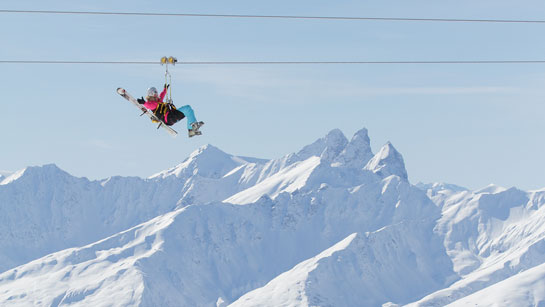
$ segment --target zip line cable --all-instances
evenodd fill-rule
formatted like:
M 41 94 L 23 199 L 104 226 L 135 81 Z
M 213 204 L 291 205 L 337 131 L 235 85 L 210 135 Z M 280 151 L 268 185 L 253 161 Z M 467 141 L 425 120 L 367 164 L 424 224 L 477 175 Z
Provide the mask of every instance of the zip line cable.
M 43 10 L 0 10 L 0 13 L 36 14 L 55 14 L 78 15 L 114 15 L 137 16 L 159 16 L 182 17 L 204 17 L 227 18 L 243 18 L 266 19 L 295 19 L 318 20 L 349 20 L 372 21 L 401 21 L 424 22 L 455 22 L 478 23 L 540 23 L 545 24 L 545 20 L 502 19 L 467 19 L 445 18 L 415 18 L 393 17 L 361 17 L 339 16 L 308 16 L 286 15 L 258 15 L 236 14 L 209 14 L 187 13 L 159 13 L 137 12 L 118 12 L 96 11 L 65 11 Z
M 141 64 L 145 65 L 156 64 L 162 64 L 157 61 L 73 61 L 51 60 L 52 61 L 44 60 L 0 60 L 0 64 L 123 64 L 136 65 Z
M 438 64 L 545 64 L 545 60 L 454 60 L 450 61 L 198 61 L 188 62 L 180 61 L 176 65 L 314 65 L 329 64 L 333 65 L 366 64 Z M 158 61 L 68 61 L 54 60 L 50 61 L 44 60 L 0 60 L 0 64 L 109 64 L 116 65 L 120 64 L 129 65 L 155 65 L 162 63 Z

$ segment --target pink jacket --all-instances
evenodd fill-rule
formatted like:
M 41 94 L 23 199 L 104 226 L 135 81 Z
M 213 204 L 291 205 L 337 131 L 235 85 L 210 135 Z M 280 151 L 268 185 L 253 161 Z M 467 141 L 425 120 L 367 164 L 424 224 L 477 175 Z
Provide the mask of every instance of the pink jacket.
M 159 98 L 158 100 L 149 100 L 144 103 L 144 106 L 149 109 L 153 111 L 157 108 L 158 103 L 164 102 L 163 101 L 163 100 L 167 92 L 167 88 L 164 88 L 162 92 L 160 93 Z
M 160 94 L 158 100 L 149 100 L 144 103 L 144 106 L 148 109 L 152 111 L 155 111 L 160 102 L 161 104 L 167 92 L 167 89 L 166 86 Z M 164 115 L 164 120 L 166 123 L 167 119 L 168 111 L 166 111 Z

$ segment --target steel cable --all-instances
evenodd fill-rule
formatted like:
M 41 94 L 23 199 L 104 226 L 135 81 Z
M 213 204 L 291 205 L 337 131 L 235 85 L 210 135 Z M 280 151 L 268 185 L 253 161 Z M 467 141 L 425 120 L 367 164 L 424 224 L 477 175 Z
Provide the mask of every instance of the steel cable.
M 227 18 L 243 18 L 266 19 L 296 19 L 319 20 L 349 20 L 372 21 L 401 21 L 424 22 L 455 22 L 478 23 L 545 23 L 545 20 L 504 19 L 471 19 L 449 18 L 421 18 L 399 17 L 368 17 L 346 16 L 308 16 L 286 15 L 262 15 L 240 14 L 210 14 L 188 13 L 161 13 L 139 12 L 119 12 L 97 11 L 67 11 L 45 10 L 0 10 L 0 13 L 36 14 L 55 14 L 78 15 L 114 15 L 137 16 L 154 16 L 187 17 L 204 17 Z

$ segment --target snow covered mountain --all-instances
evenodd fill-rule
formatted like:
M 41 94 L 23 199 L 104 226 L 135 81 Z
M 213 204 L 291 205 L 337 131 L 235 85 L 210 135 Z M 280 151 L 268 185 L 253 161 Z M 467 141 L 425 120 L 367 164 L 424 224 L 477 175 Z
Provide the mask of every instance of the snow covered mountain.
M 382 306 L 408 305 L 423 306 L 461 305 L 484 301 L 491 306 L 506 299 L 523 305 L 543 303 L 542 265 L 545 261 L 545 208 L 545 190 L 528 192 L 491 186 L 475 192 L 450 184 L 410 184 L 402 155 L 388 142 L 376 154 L 372 153 L 367 130 L 362 128 L 349 140 L 338 130 L 333 130 L 324 137 L 294 153 L 272 160 L 232 156 L 211 145 L 200 148 L 179 165 L 147 178 L 117 177 L 96 181 L 73 177 L 55 166 L 30 167 L 0 179 L 0 305 L 32 306 Z
M 468 295 L 494 285 L 499 282 L 545 263 L 545 190 L 526 192 L 513 188 L 508 189 L 492 185 L 478 191 L 456 191 L 446 190 L 435 192 L 428 190 L 429 194 L 442 209 L 443 215 L 437 222 L 436 230 L 444 239 L 444 244 L 454 265 L 454 269 L 462 278 L 448 287 L 427 296 L 414 305 L 421 306 L 436 306 L 450 304 L 463 306 L 468 299 L 461 299 Z M 540 283 L 533 283 L 534 289 L 513 289 L 513 294 L 523 291 L 542 291 Z M 498 293 L 498 303 L 507 293 Z M 482 293 L 493 293 L 493 289 Z M 529 306 L 521 302 L 520 306 Z M 488 301 L 495 301 L 492 296 Z

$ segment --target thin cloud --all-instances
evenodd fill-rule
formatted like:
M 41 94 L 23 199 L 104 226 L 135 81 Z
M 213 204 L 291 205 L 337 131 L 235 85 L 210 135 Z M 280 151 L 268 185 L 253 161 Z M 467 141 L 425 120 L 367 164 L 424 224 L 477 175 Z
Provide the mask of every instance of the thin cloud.
M 417 86 L 395 87 L 382 87 L 364 86 L 360 83 L 343 80 L 330 80 L 307 78 L 287 78 L 275 72 L 267 72 L 245 69 L 206 68 L 208 69 L 192 69 L 182 77 L 185 82 L 191 82 L 204 83 L 212 86 L 225 95 L 255 100 L 294 100 L 307 99 L 312 96 L 319 97 L 329 96 L 334 97 L 358 97 L 404 95 L 455 95 L 512 93 L 521 92 L 520 88 L 515 87 L 483 85 L 469 86 Z

